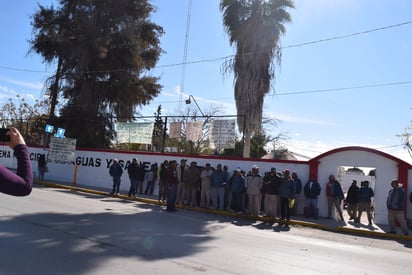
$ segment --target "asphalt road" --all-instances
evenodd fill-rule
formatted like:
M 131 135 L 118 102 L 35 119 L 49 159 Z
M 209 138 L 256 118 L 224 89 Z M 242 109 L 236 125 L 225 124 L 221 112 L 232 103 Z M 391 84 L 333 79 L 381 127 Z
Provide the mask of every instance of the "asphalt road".
M 412 243 L 406 240 L 380 239 L 333 233 L 307 227 L 293 226 L 286 228 L 273 224 L 186 210 L 173 213 L 166 213 L 163 206 L 154 205 L 67 190 L 37 187 L 29 197 L 22 198 L 0 195 L 0 274 L 193 274 L 411 274 L 412 266 Z

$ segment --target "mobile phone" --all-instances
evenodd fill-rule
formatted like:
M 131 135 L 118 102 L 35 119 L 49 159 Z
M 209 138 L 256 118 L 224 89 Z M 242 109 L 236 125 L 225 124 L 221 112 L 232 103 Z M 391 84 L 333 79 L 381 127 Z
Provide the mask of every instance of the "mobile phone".
M 6 142 L 10 141 L 10 136 L 6 134 L 10 129 L 6 128 L 0 128 L 0 142 Z

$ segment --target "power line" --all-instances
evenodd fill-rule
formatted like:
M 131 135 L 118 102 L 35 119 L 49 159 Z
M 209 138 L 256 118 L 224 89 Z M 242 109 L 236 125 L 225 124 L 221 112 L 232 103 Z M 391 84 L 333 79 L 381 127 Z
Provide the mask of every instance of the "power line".
M 282 49 L 297 47 L 320 43 L 335 40 L 347 38 L 360 35 L 367 34 L 373 32 L 380 31 L 392 28 L 400 27 L 405 25 L 412 24 L 412 21 L 408 21 L 394 25 L 390 25 L 378 28 L 357 32 L 350 34 L 332 37 L 331 38 L 321 39 L 309 42 L 306 42 L 298 44 L 282 47 Z
M 34 70 L 30 69 L 19 68 L 3 66 L 0 66 L 0 69 L 12 71 L 30 72 L 33 73 L 47 73 L 47 71 Z
M 343 39 L 351 37 L 370 33 L 385 30 L 387 29 L 400 27 L 405 25 L 412 24 L 412 21 L 407 21 L 405 22 L 386 26 L 363 31 L 339 36 L 311 41 L 282 47 L 280 48 L 283 49 L 292 48 L 305 46 L 315 44 L 331 41 L 336 40 Z M 208 62 L 213 62 L 222 60 L 231 59 L 235 57 L 235 55 L 229 55 L 227 56 L 209 59 L 187 62 L 184 64 L 194 64 Z M 179 66 L 183 64 L 180 63 L 173 63 L 175 64 L 170 64 L 158 66 L 158 68 L 165 67 Z M 252 52 L 250 53 L 245 53 L 248 54 L 253 54 L 256 52 Z
M 284 96 L 301 94 L 320 93 L 332 92 L 336 92 L 355 89 L 361 89 L 372 88 L 390 86 L 403 85 L 412 84 L 412 79 L 411 81 L 395 82 L 376 84 L 367 85 L 355 86 L 344 87 L 334 88 L 323 89 L 292 92 L 288 92 L 276 93 L 272 95 L 274 96 Z M 215 98 L 212 100 L 219 101 L 228 99 L 233 101 L 233 97 L 222 97 L 220 98 Z M 161 102 L 156 102 L 159 103 L 166 103 L 164 104 L 171 103 L 175 103 L 179 101 L 163 101 Z
M 357 86 L 342 87 L 336 88 L 324 89 L 314 90 L 302 91 L 294 92 L 276 93 L 274 94 L 279 96 L 288 95 L 304 94 L 313 93 L 318 93 L 336 91 L 340 91 L 358 89 L 372 88 L 390 86 L 401 85 L 412 84 L 412 81 L 405 81 L 403 82 L 398 82 L 386 83 L 376 84 Z
M 370 33 L 403 26 L 407 25 L 412 24 L 412 20 L 392 25 L 388 25 L 383 27 L 357 32 L 345 35 L 338 36 L 301 43 L 282 47 L 282 49 L 293 48 L 316 44 L 336 40 L 362 35 Z M 200 60 L 194 61 L 175 63 L 168 64 L 156 66 L 155 68 L 163 68 L 180 66 L 184 66 L 188 64 L 208 63 L 213 62 L 224 60 L 233 59 L 236 55 L 228 55 L 226 56 Z M 0 66 L 0 69 L 16 71 L 20 71 L 36 73 L 46 73 L 46 71 L 33 70 L 29 69 L 10 67 L 4 66 Z M 102 71 L 95 71 L 79 72 L 79 74 L 86 73 L 105 73 L 114 72 L 134 70 L 129 68 L 121 69 Z M 246 55 L 255 54 L 257 52 L 251 52 L 249 53 L 245 53 Z

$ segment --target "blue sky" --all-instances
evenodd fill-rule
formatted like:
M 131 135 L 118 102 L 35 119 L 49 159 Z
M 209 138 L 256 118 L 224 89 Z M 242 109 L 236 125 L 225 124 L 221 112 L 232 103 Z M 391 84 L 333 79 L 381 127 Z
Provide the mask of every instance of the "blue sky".
M 265 98 L 263 116 L 279 120 L 278 126 L 267 129 L 272 136 L 283 133 L 289 138 L 282 142 L 289 150 L 308 156 L 314 156 L 337 147 L 350 146 L 365 146 L 392 154 L 411 163 L 409 153 L 401 145 L 401 140 L 397 135 L 402 134 L 409 125 L 412 117 L 411 106 L 412 75 L 410 68 L 412 61 L 412 0 L 295 0 L 296 10 L 290 10 L 293 22 L 286 25 L 287 32 L 281 41 L 283 49 L 281 67 L 277 69 L 276 79 L 272 84 L 273 89 Z M 192 0 L 192 4 L 185 79 L 182 83 L 183 66 L 179 65 L 183 60 L 188 4 L 188 0 L 152 0 L 158 11 L 153 16 L 153 21 L 162 26 L 166 33 L 161 39 L 161 46 L 165 51 L 152 75 L 161 77 L 160 82 L 163 86 L 162 94 L 149 105 L 138 110 L 144 115 L 153 115 L 158 105 L 162 104 L 164 116 L 175 114 L 180 105 L 180 99 L 185 100 L 191 93 L 204 111 L 213 106 L 218 107 L 221 114 L 236 115 L 233 93 L 233 75 L 223 76 L 222 67 L 224 57 L 234 54 L 222 25 L 221 13 L 219 9 L 219 0 Z M 56 1 L 47 0 L 31 1 L 0 1 L 0 33 L 3 38 L 0 47 L 0 103 L 17 94 L 32 98 L 41 97 L 44 80 L 52 74 L 54 68 L 45 66 L 36 54 L 28 54 L 29 45 L 26 41 L 31 38 L 30 16 L 35 12 L 37 2 L 48 6 Z M 304 45 L 310 42 L 356 34 L 352 36 Z M 181 83 L 185 84 L 183 97 L 179 94 Z

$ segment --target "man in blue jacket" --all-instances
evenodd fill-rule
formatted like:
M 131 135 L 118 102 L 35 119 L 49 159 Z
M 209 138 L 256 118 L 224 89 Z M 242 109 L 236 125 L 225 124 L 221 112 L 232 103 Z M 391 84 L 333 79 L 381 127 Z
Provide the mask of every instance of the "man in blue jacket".
M 215 171 L 213 172 L 211 180 L 211 189 L 212 207 L 215 209 L 223 210 L 224 204 L 224 200 L 225 186 L 228 182 L 229 178 L 229 176 L 226 172 L 222 170 L 222 165 L 218 164 Z
M 366 210 L 369 223 L 369 225 L 372 225 L 372 198 L 374 195 L 373 189 L 369 187 L 369 181 L 364 181 L 361 183 L 361 187 L 358 192 L 358 214 L 356 219 L 355 222 L 359 223 L 361 219 L 362 213 L 362 212 Z

